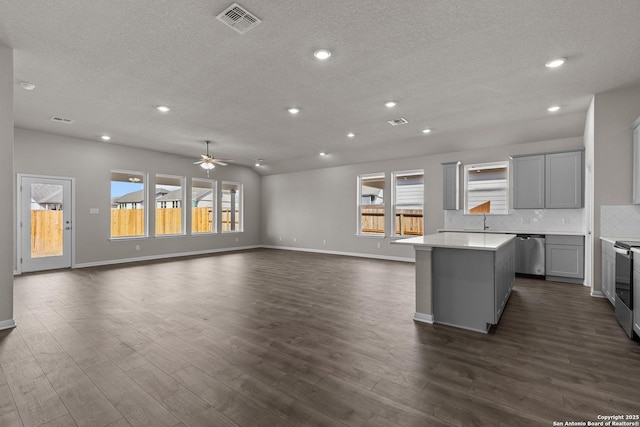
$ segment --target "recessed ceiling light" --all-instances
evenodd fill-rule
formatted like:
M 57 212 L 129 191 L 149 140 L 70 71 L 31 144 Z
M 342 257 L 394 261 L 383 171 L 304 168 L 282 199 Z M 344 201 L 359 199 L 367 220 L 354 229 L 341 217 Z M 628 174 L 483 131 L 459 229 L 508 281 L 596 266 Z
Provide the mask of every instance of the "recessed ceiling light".
M 347 134 L 347 137 L 352 138 L 356 137 L 355 136 L 355 133 L 351 132 Z
M 26 82 L 21 82 L 20 84 L 23 89 L 30 91 L 34 90 L 36 87 L 36 85 L 32 83 Z
M 319 49 L 314 52 L 314 56 L 319 60 L 324 60 L 328 59 L 331 55 L 331 53 L 329 50 L 325 49 Z
M 288 109 L 288 112 L 293 115 L 298 114 L 300 111 L 300 109 L 295 107 L 293 107 Z
M 319 155 L 321 156 L 325 156 L 328 154 L 325 152 L 320 152 Z
M 556 58 L 558 59 L 554 59 L 546 63 L 545 66 L 549 68 L 557 68 L 561 66 L 566 62 L 566 58 Z
M 428 128 L 426 128 L 422 130 L 422 133 L 427 134 L 431 133 L 432 129 Z
M 560 110 L 560 106 L 554 105 L 556 106 L 552 106 L 547 109 L 547 111 L 552 112 L 556 112 Z
M 160 105 L 156 107 L 157 110 L 161 112 L 165 113 L 170 111 L 170 108 L 168 106 Z
M 397 104 L 397 102 L 393 101 L 387 101 L 385 104 L 386 107 L 388 108 L 392 108 L 396 106 Z
M 102 135 L 101 138 L 102 140 L 107 141 L 111 140 L 111 137 L 108 135 Z
M 256 167 L 260 167 L 262 165 L 260 163 L 256 162 L 255 165 Z

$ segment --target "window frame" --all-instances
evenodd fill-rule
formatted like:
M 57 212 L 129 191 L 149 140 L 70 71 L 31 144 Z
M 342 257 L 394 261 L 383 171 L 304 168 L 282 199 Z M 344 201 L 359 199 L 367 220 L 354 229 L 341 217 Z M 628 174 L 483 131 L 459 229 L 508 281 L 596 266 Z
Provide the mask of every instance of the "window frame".
M 218 230 L 217 218 L 218 218 L 217 210 L 218 204 L 217 180 L 213 179 L 196 177 L 191 177 L 191 197 L 190 201 L 191 223 L 191 229 L 190 234 L 196 236 L 217 234 Z M 207 188 L 200 186 L 194 187 L 194 182 L 209 183 L 212 191 L 212 197 L 211 217 L 212 231 L 194 231 L 193 226 L 193 210 L 195 207 L 193 204 L 193 188 Z
M 243 184 L 239 182 L 231 181 L 221 181 L 220 190 L 220 234 L 229 234 L 244 233 L 244 191 Z M 222 199 L 224 194 L 224 185 L 234 185 L 238 187 L 238 191 L 240 192 L 240 196 L 238 198 L 238 210 L 239 214 L 238 223 L 238 230 L 224 230 L 222 223 L 223 216 L 222 211 L 223 207 L 223 203 Z
M 177 233 L 173 233 L 159 234 L 157 231 L 158 218 L 157 209 L 176 208 L 174 201 L 171 206 L 158 206 L 158 198 L 154 196 L 154 220 L 155 218 L 154 226 L 155 230 L 154 237 L 158 237 L 162 238 L 169 237 L 177 237 L 186 235 L 186 203 L 185 205 L 186 197 L 186 178 L 183 176 L 159 173 L 155 173 L 154 191 L 154 195 L 158 195 L 158 186 L 163 184 L 159 184 L 159 179 L 176 179 L 180 184 L 181 198 L 179 201 L 181 205 L 181 218 L 180 231 Z M 166 185 L 176 186 L 173 184 L 164 184 Z M 161 204 L 168 202 L 160 202 Z
M 149 188 L 148 184 L 149 180 L 148 173 L 140 171 L 127 170 L 123 169 L 112 169 L 110 172 L 109 191 L 110 197 L 110 217 L 109 240 L 121 240 L 144 239 L 149 237 L 149 229 L 148 188 Z M 141 177 L 142 193 L 143 198 L 142 205 L 143 234 L 126 236 L 113 236 L 113 231 L 111 227 L 112 222 L 111 218 L 115 196 L 113 198 L 112 188 L 113 178 L 114 174 L 129 175 L 129 177 L 136 176 Z M 115 182 L 127 182 L 119 180 Z
M 360 237 L 384 238 L 387 234 L 387 215 L 386 211 L 387 207 L 384 195 L 386 193 L 387 181 L 385 172 L 380 172 L 376 173 L 362 174 L 357 176 L 357 188 L 356 211 L 357 215 L 356 226 L 356 235 Z M 384 184 L 382 190 L 382 205 L 381 203 L 383 214 L 383 229 L 382 233 L 368 232 L 363 232 L 362 227 L 363 223 L 362 218 L 362 210 L 363 206 L 374 206 L 372 205 L 364 205 L 362 202 L 363 196 L 362 191 L 363 181 L 375 178 L 382 178 Z
M 504 177 L 505 185 L 504 189 L 505 201 L 505 206 L 504 211 L 493 212 L 485 213 L 484 215 L 507 215 L 509 214 L 510 192 L 510 162 L 507 160 L 498 161 L 481 163 L 476 163 L 464 165 L 464 215 L 483 215 L 480 213 L 470 213 L 468 200 L 469 190 L 468 188 L 469 184 L 469 171 L 473 168 L 491 169 L 492 168 L 505 168 L 505 179 Z
M 392 206 L 391 204 L 392 220 L 392 230 L 391 237 L 404 238 L 408 236 L 423 236 L 425 225 L 424 219 L 425 203 L 424 180 L 425 176 L 424 169 L 412 169 L 414 170 L 397 171 L 391 172 L 391 198 Z M 423 180 L 422 187 L 422 201 L 421 205 L 422 215 L 422 234 L 396 234 L 396 228 L 397 192 L 397 178 L 405 176 L 416 176 L 421 175 Z

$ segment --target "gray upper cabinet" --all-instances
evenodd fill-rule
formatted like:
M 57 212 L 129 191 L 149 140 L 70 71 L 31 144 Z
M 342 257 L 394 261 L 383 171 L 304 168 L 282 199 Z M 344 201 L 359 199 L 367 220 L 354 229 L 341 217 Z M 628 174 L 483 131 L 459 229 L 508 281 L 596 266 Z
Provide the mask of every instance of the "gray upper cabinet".
M 583 207 L 583 151 L 575 151 L 577 152 L 554 153 L 545 155 L 545 208 L 579 208 Z
M 634 122 L 633 137 L 633 187 L 632 204 L 640 204 L 640 117 Z
M 513 157 L 513 209 L 568 208 L 583 208 L 583 151 L 574 151 L 566 152 Z
M 513 209 L 537 209 L 545 207 L 545 155 L 533 155 L 535 156 L 513 157 Z
M 459 210 L 459 190 L 460 162 L 455 162 L 453 163 L 446 163 L 442 164 L 443 168 L 443 210 Z

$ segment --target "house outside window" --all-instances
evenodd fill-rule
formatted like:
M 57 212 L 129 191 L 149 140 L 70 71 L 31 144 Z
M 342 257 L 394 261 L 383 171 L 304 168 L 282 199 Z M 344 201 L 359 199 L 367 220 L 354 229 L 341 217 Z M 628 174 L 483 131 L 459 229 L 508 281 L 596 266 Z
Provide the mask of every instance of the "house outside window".
M 234 182 L 230 182 L 222 181 L 221 198 L 221 230 L 223 233 L 230 232 L 243 232 L 243 203 L 242 184 Z
M 156 174 L 155 197 L 155 236 L 172 235 L 180 235 L 185 233 L 184 228 L 185 219 L 184 200 L 184 188 L 185 178 L 180 176 L 164 175 Z
M 424 206 L 424 170 L 396 172 L 392 173 L 393 191 L 393 210 L 395 217 L 394 236 L 423 236 L 424 216 L 423 217 Z
M 143 237 L 147 236 L 146 195 L 146 188 L 147 174 L 140 172 L 116 170 L 111 172 L 110 191 L 111 196 L 110 223 L 110 238 L 118 238 Z
M 500 162 L 466 165 L 464 170 L 465 180 L 465 214 L 508 214 L 508 161 Z
M 192 223 L 191 228 L 192 234 L 197 234 L 214 233 L 217 231 L 216 224 L 216 181 L 207 179 L 193 178 L 191 190 L 192 191 L 191 206 Z
M 384 197 L 385 173 L 378 173 L 358 176 L 358 229 L 357 234 L 362 235 L 385 236 L 385 220 L 384 215 L 385 205 Z

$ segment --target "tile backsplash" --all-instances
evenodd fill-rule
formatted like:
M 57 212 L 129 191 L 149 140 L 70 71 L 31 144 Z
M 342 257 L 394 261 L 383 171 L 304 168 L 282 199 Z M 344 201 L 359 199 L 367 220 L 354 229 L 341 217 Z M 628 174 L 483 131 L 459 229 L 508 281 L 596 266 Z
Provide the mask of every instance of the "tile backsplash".
M 553 232 L 583 232 L 585 228 L 585 209 L 511 209 L 508 215 L 488 215 L 486 220 L 489 230 Z M 483 215 L 465 215 L 462 210 L 455 211 L 445 210 L 445 229 L 483 229 Z
M 640 238 L 640 205 L 629 205 L 607 206 L 603 205 L 601 208 L 601 223 L 600 236 L 617 237 Z

